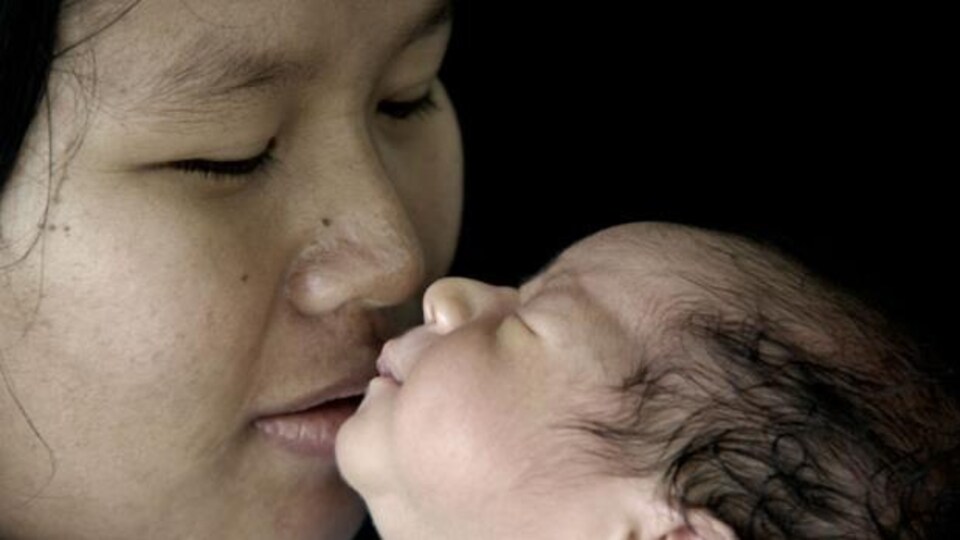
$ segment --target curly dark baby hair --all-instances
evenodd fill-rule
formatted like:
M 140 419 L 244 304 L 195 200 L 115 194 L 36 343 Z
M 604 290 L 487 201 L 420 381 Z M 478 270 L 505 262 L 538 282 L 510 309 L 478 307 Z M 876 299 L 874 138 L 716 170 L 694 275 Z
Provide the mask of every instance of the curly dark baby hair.
M 947 539 L 960 529 L 957 523 L 957 481 L 960 414 L 953 397 L 933 374 L 918 347 L 880 315 L 852 297 L 808 273 L 798 263 L 768 247 L 736 236 L 712 234 L 692 236 L 697 265 L 677 268 L 675 277 L 689 292 L 663 300 L 653 346 L 644 346 L 638 370 L 617 390 L 625 399 L 614 418 L 585 421 L 575 427 L 593 435 L 605 464 L 616 464 L 616 473 L 641 477 L 660 476 L 672 503 L 680 509 L 704 509 L 731 527 L 740 539 Z

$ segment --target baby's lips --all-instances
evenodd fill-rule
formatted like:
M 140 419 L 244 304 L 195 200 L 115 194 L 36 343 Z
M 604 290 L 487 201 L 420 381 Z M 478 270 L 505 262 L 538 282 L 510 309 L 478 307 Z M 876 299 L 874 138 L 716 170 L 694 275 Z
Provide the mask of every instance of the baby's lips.
M 376 362 L 376 367 L 377 371 L 380 376 L 395 380 L 399 382 L 399 379 L 393 371 L 388 360 L 388 356 L 386 352 L 386 346 L 385 344 L 384 349 L 381 353 Z
M 377 362 L 378 372 L 383 376 L 392 378 L 401 383 L 406 380 L 422 353 L 438 335 L 430 325 L 421 325 L 396 338 L 389 340 L 383 347 Z

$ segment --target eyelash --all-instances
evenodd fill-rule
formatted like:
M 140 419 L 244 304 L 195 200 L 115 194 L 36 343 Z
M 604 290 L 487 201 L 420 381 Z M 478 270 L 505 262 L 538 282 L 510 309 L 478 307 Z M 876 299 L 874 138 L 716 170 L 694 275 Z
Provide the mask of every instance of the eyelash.
M 412 116 L 421 117 L 427 116 L 433 111 L 437 109 L 437 104 L 434 99 L 433 90 L 431 89 L 423 96 L 412 101 L 401 102 L 399 101 L 383 101 L 378 106 L 378 112 L 398 120 L 405 120 Z
M 228 180 L 246 177 L 265 168 L 274 158 L 275 140 L 271 139 L 266 149 L 258 155 L 243 160 L 223 161 L 200 159 L 192 159 L 174 162 L 172 167 L 183 172 L 197 174 L 213 180 Z M 396 120 L 405 121 L 412 117 L 425 117 L 438 108 L 431 88 L 423 97 L 410 101 L 382 101 L 377 108 L 378 112 Z
M 185 160 L 172 163 L 173 168 L 183 172 L 197 174 L 212 180 L 232 180 L 241 179 L 265 168 L 274 158 L 275 139 L 271 139 L 264 151 L 257 155 L 247 159 L 228 161 L 223 161 L 200 159 Z
M 515 312 L 510 315 L 523 326 L 526 330 L 532 334 L 537 335 L 537 333 L 524 317 L 523 317 L 517 312 Z

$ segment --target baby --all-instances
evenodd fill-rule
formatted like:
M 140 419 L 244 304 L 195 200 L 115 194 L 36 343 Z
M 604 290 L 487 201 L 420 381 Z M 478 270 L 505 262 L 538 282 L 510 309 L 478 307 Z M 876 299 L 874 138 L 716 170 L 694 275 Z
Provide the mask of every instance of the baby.
M 946 520 L 956 478 L 959 415 L 946 393 L 914 366 L 917 353 L 876 315 L 851 298 L 821 282 L 782 255 L 738 237 L 674 225 L 646 223 L 612 227 L 575 244 L 519 290 L 455 278 L 441 280 L 429 287 L 424 299 L 425 324 L 386 344 L 377 365 L 381 375 L 372 381 L 359 411 L 340 429 L 336 451 L 344 478 L 365 498 L 377 527 L 385 540 L 695 540 L 845 538 L 938 538 L 954 531 Z

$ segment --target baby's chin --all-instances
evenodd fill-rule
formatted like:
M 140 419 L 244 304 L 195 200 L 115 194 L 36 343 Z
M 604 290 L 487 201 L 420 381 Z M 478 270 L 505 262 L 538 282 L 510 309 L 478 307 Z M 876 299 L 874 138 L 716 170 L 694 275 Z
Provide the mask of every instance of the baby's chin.
M 366 483 L 364 479 L 372 476 L 376 472 L 370 470 L 375 462 L 376 456 L 372 455 L 372 449 L 362 441 L 361 427 L 354 416 L 342 424 L 338 432 L 335 445 L 335 453 L 338 469 L 343 479 L 352 489 L 360 494 L 366 500 L 364 494 Z

